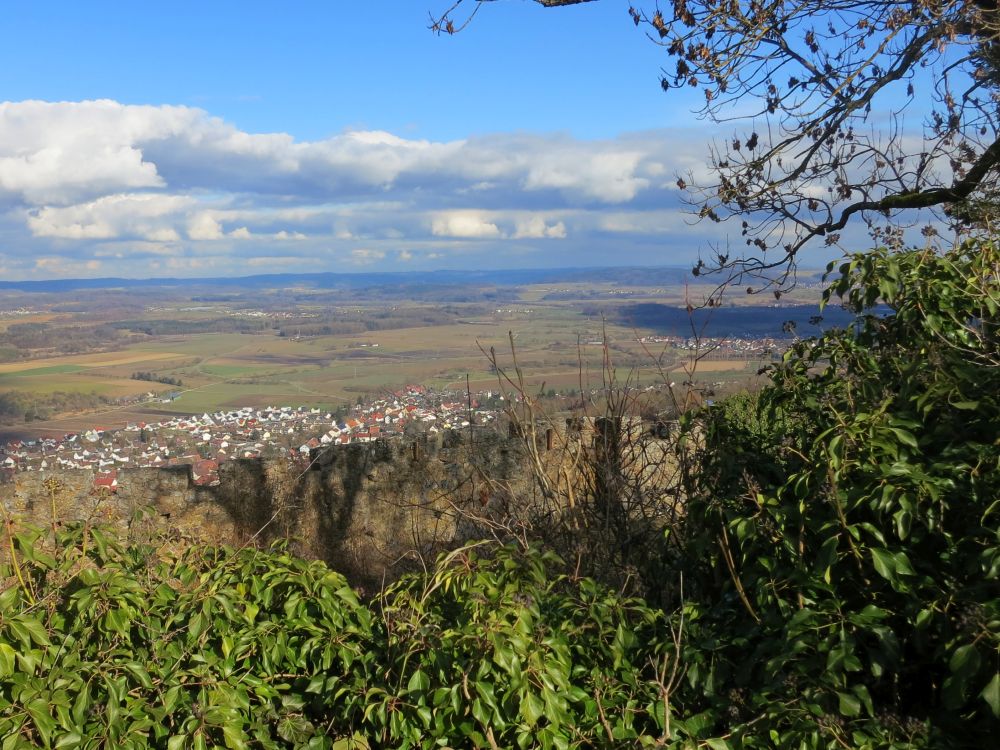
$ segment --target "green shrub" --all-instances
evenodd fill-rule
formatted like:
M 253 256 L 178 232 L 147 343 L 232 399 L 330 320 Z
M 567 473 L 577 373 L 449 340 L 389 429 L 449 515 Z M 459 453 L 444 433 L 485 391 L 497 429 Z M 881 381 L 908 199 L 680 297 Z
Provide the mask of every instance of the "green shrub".
M 706 443 L 704 470 L 692 484 L 687 523 L 688 640 L 684 646 L 688 680 L 705 694 L 696 704 L 711 731 L 742 747 L 980 747 L 992 744 L 1000 727 L 1000 531 L 1000 338 L 1000 255 L 993 245 L 965 245 L 944 256 L 920 252 L 859 254 L 843 265 L 825 299 L 840 295 L 859 317 L 852 327 L 798 343 L 783 359 L 754 409 L 709 409 L 702 421 Z
M 464 549 L 442 559 L 433 571 L 404 579 L 366 607 L 341 577 L 320 563 L 295 559 L 278 547 L 269 551 L 192 548 L 177 556 L 143 545 L 122 546 L 97 529 L 59 530 L 55 543 L 38 529 L 12 536 L 9 585 L 0 596 L 0 734 L 2 747 L 240 748 L 499 747 L 590 747 L 654 741 L 660 735 L 665 709 L 655 678 L 662 658 L 662 615 L 586 580 L 571 580 L 552 571 L 563 564 L 539 552 L 500 548 L 489 558 Z

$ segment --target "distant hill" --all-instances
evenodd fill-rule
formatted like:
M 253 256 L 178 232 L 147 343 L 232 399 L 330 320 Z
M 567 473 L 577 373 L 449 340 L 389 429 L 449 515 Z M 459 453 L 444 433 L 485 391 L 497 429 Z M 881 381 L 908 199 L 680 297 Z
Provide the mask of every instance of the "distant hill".
M 257 289 L 296 287 L 361 289 L 371 287 L 426 285 L 434 286 L 483 285 L 513 286 L 546 283 L 601 282 L 627 286 L 676 285 L 692 281 L 690 269 L 686 267 L 605 267 L 595 268 L 516 269 L 512 270 L 454 270 L 366 273 L 348 273 L 270 274 L 235 277 L 193 278 L 158 278 L 136 279 L 110 277 L 86 279 L 58 279 L 42 281 L 0 281 L 0 290 L 16 290 L 26 292 L 56 293 L 92 289 L 130 289 L 159 287 Z

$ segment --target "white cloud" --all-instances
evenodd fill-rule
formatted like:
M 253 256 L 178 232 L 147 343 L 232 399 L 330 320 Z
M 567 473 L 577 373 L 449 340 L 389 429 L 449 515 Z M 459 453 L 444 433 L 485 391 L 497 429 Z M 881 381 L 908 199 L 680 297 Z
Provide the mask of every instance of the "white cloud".
M 524 180 L 524 187 L 529 190 L 551 188 L 579 193 L 586 197 L 609 203 L 621 203 L 633 199 L 640 191 L 649 186 L 649 180 L 638 175 L 638 168 L 643 155 L 635 151 L 613 151 L 609 153 L 586 153 L 586 149 L 574 148 L 543 155 L 534 162 Z
M 67 275 L 90 276 L 103 268 L 103 262 L 96 260 L 80 261 L 76 262 L 57 257 L 44 257 L 34 260 L 34 268 L 48 275 L 54 275 L 58 276 Z
M 194 214 L 190 219 L 187 226 L 187 233 L 189 238 L 193 240 L 215 240 L 223 238 L 222 226 L 210 213 L 202 211 Z
M 440 215 L 434 218 L 432 224 L 432 235 L 440 237 L 465 238 L 496 238 L 502 235 L 497 225 L 484 219 L 476 213 L 460 212 Z
M 666 132 L 627 134 L 614 139 L 584 141 L 565 134 L 493 134 L 452 141 L 420 140 L 381 131 L 353 131 L 314 141 L 300 141 L 285 133 L 251 134 L 200 109 L 181 106 L 135 106 L 106 100 L 52 103 L 36 101 L 0 103 L 0 224 L 22 257 L 0 255 L 9 275 L 66 272 L 98 257 L 119 259 L 116 272 L 139 275 L 165 269 L 200 271 L 219 267 L 238 274 L 238 259 L 273 258 L 273 243 L 295 243 L 297 255 L 389 267 L 392 262 L 408 262 L 417 267 L 447 258 L 472 263 L 473 255 L 498 267 L 514 261 L 514 252 L 533 253 L 533 244 L 509 241 L 573 238 L 573 252 L 602 235 L 619 234 L 629 239 L 616 261 L 633 262 L 626 247 L 653 246 L 648 240 L 657 232 L 689 232 L 678 217 L 674 172 L 701 168 L 693 146 L 706 136 L 693 130 L 676 137 Z M 34 266 L 34 258 L 64 258 L 62 266 Z M 153 261 L 155 255 L 173 258 L 174 265 Z M 695 230 L 718 238 L 717 227 Z M 369 249 L 351 252 L 359 243 Z
M 528 219 L 516 221 L 513 239 L 539 238 L 551 238 L 564 239 L 566 236 L 566 226 L 561 220 L 549 226 L 541 216 L 534 216 Z
M 65 239 L 108 239 L 117 238 L 140 239 L 157 242 L 178 240 L 179 236 L 171 224 L 173 216 L 193 205 L 195 200 L 184 196 L 173 196 L 149 193 L 145 194 L 117 194 L 104 197 L 85 203 L 63 207 L 44 207 L 30 214 L 26 222 L 34 236 L 41 237 L 51 237 Z
M 33 101 L 0 103 L 0 189 L 32 205 L 66 204 L 114 192 L 133 192 L 140 189 L 203 189 L 262 194 L 288 194 L 320 200 L 356 197 L 360 191 L 373 195 L 386 191 L 436 188 L 468 193 L 523 190 L 531 192 L 555 190 L 573 196 L 609 203 L 627 202 L 652 185 L 651 177 L 663 175 L 669 154 L 662 138 L 633 139 L 629 141 L 579 141 L 568 136 L 498 135 L 446 142 L 408 139 L 380 131 L 343 133 L 321 141 L 301 142 L 284 133 L 251 134 L 195 108 L 176 106 L 135 106 L 106 100 L 52 103 Z

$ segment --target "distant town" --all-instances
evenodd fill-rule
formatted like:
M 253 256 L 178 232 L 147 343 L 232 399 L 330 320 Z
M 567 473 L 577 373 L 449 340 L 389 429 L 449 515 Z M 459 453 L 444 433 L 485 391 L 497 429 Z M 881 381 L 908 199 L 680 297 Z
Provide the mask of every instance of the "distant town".
M 114 430 L 97 427 L 80 433 L 71 433 L 59 438 L 13 440 L 0 449 L 0 478 L 9 482 L 18 472 L 77 469 L 95 470 L 94 489 L 116 490 L 118 469 L 191 465 L 193 482 L 200 485 L 217 485 L 219 464 L 233 459 L 286 458 L 307 464 L 312 450 L 326 446 L 368 442 L 410 432 L 435 434 L 445 430 L 492 423 L 497 417 L 496 404 L 504 399 L 493 391 L 475 395 L 433 391 L 419 385 L 410 385 L 384 396 L 369 399 L 345 414 L 305 406 L 226 409 L 197 416 L 182 416 L 154 423 L 138 422 Z
M 192 416 L 182 415 L 155 422 L 136 421 L 119 428 L 93 428 L 56 437 L 22 438 L 0 447 L 0 481 L 10 481 L 17 473 L 74 469 L 95 470 L 95 487 L 115 491 L 117 469 L 191 465 L 193 481 L 201 486 L 217 484 L 220 463 L 236 459 L 281 458 L 307 463 L 312 450 L 328 446 L 367 442 L 406 434 L 435 433 L 453 429 L 494 423 L 503 407 L 504 396 L 494 390 L 474 393 L 435 389 L 413 384 L 383 394 L 360 399 L 357 405 L 332 411 L 314 406 L 278 406 L 227 408 Z M 639 345 L 663 347 L 679 353 L 700 352 L 699 358 L 767 359 L 788 343 L 771 338 L 703 338 L 649 335 L 634 339 Z M 181 395 L 181 391 L 149 392 L 119 399 L 119 405 L 159 402 L 168 403 Z M 375 347 L 379 344 L 363 342 L 360 347 Z

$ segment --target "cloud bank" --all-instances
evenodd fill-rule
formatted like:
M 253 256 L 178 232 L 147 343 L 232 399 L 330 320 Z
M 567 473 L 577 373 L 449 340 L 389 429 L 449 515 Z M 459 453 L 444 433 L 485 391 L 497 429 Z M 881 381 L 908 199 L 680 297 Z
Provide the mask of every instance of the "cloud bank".
M 299 141 L 287 134 L 249 134 L 201 109 L 178 106 L 137 106 L 104 100 L 77 102 L 8 101 L 0 106 L 0 229 L 5 234 L 0 265 L 6 278 L 72 276 L 239 275 L 248 271 L 319 270 L 600 265 L 686 262 L 696 254 L 708 228 L 691 228 L 681 212 L 675 175 L 700 168 L 703 135 L 675 130 L 625 134 L 615 139 L 582 141 L 564 134 L 510 133 L 480 135 L 449 142 L 408 139 L 382 131 L 350 131 L 319 141 Z

